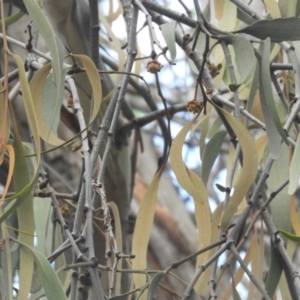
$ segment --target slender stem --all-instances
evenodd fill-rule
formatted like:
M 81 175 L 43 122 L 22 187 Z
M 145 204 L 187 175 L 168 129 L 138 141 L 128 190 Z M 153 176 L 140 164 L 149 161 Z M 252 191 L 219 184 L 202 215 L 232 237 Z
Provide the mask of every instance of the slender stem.
M 264 298 L 264 299 L 268 300 L 272 300 L 271 299 L 264 288 L 263 287 L 253 275 L 247 267 L 243 260 L 237 251 L 233 244 L 230 247 L 230 249 L 233 254 L 239 262 L 241 266 L 250 279 L 256 287 L 261 293 Z

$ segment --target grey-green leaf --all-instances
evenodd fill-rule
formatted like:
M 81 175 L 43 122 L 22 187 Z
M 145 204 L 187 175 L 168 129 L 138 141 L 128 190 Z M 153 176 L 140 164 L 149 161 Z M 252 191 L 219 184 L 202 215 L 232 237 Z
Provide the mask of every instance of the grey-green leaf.
M 36 1 L 28 0 L 24 0 L 24 3 L 29 14 L 30 15 L 42 36 L 51 54 L 53 62 L 52 63 L 54 73 L 55 83 L 60 76 L 60 74 L 62 63 L 60 60 L 60 57 L 58 48 L 53 30 L 44 13 L 37 3 Z
M 161 280 L 165 274 L 166 273 L 157 273 L 152 279 L 151 281 L 148 289 L 147 300 L 150 300 L 154 299 L 155 294 L 158 286 Z
M 263 114 L 266 126 L 266 129 L 269 141 L 270 152 L 273 159 L 277 159 L 280 154 L 281 143 L 281 139 L 283 139 L 287 145 L 288 143 L 286 134 L 283 129 L 276 109 L 271 85 L 270 66 L 270 38 L 267 38 L 264 42 L 262 46 L 262 59 L 260 63 L 259 89 L 260 95 L 260 100 Z
M 39 279 L 41 282 L 45 291 L 46 296 L 48 300 L 67 300 L 65 293 L 61 284 L 54 270 L 48 261 L 40 252 L 33 248 L 24 244 L 19 241 L 12 239 L 17 242 L 34 256 L 34 259 L 37 267 Z
M 300 162 L 299 164 L 300 158 L 300 139 L 298 135 L 296 146 L 293 155 L 290 165 L 289 176 L 289 184 L 288 193 L 289 195 L 293 195 L 295 192 L 297 188 L 300 175 Z
M 177 22 L 174 21 L 170 22 L 163 24 L 160 26 L 162 33 L 171 55 L 171 58 L 174 60 L 176 57 L 176 50 L 175 35 L 175 31 L 176 23 Z
M 249 34 L 263 40 L 269 37 L 272 42 L 278 43 L 284 41 L 291 41 L 300 40 L 300 31 L 295 29 L 300 28 L 300 18 L 290 17 L 292 18 L 281 18 L 269 20 L 260 20 L 238 31 L 235 31 L 235 33 L 244 33 Z
M 278 252 L 274 247 L 273 243 L 271 243 L 271 255 L 270 266 L 265 286 L 265 289 L 270 297 L 272 298 L 277 288 L 282 272 L 282 266 L 280 262 L 281 257 L 280 256 Z
M 217 157 L 219 155 L 221 146 L 226 135 L 226 131 L 219 131 L 210 139 L 205 148 L 204 153 L 202 159 L 202 166 L 201 177 L 205 185 L 207 184 L 210 172 Z
M 245 38 L 241 36 L 235 35 L 229 35 L 221 39 L 227 40 L 226 41 L 233 46 L 235 54 L 235 59 L 238 71 L 240 75 L 240 83 L 243 83 L 246 79 L 251 71 L 255 62 L 255 59 L 253 47 L 251 43 Z
M 53 77 L 51 73 L 48 76 L 45 82 L 44 91 L 43 89 L 42 107 L 44 118 L 47 124 L 53 133 L 57 134 L 57 130 L 60 119 L 60 111 L 63 99 L 64 99 L 64 80 L 67 70 L 64 70 L 59 78 L 60 82 L 59 87 L 53 82 Z

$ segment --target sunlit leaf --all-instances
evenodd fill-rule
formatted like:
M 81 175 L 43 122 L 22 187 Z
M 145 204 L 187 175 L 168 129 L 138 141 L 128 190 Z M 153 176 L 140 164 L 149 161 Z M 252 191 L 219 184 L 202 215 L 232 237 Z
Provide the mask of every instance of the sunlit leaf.
M 172 60 L 173 58 L 173 61 L 176 57 L 176 49 L 175 36 L 175 32 L 176 22 L 174 21 L 170 22 L 168 22 L 164 24 L 160 25 L 161 31 L 170 52 Z
M 194 122 L 193 120 L 185 125 L 179 133 L 175 139 L 172 145 L 170 152 L 170 161 L 171 167 L 176 176 L 179 183 L 193 198 L 201 204 L 203 204 L 207 201 L 206 192 L 204 185 L 200 186 L 194 186 L 190 179 L 189 174 L 185 165 L 182 158 L 182 148 L 185 138 L 187 134 Z
M 274 19 L 279 18 L 281 17 L 281 13 L 278 5 L 278 1 L 274 0 L 264 0 L 264 4 L 265 4 L 268 11 L 272 17 Z
M 173 142 L 170 152 L 170 161 L 171 167 L 180 185 L 193 197 L 195 205 L 195 215 L 198 231 L 199 247 L 202 248 L 206 246 L 210 243 L 211 233 L 211 216 L 206 189 L 201 179 L 192 171 L 186 167 L 183 161 L 182 156 L 182 148 L 187 134 L 191 128 L 194 123 L 194 119 L 185 125 L 178 134 Z M 203 264 L 206 259 L 208 254 L 206 253 L 202 255 L 197 257 L 196 268 Z M 201 280 L 198 280 L 195 285 L 195 290 L 198 292 L 203 293 L 203 289 L 208 288 L 202 284 Z
M 141 202 L 137 216 L 133 235 L 132 242 L 132 252 L 135 256 L 135 258 L 132 262 L 132 269 L 138 269 L 143 270 L 147 269 L 147 253 L 150 236 L 153 224 L 156 202 L 157 204 L 157 192 L 160 179 L 162 172 L 162 168 L 154 177 L 152 181 L 149 185 Z M 146 276 L 143 274 L 133 274 L 134 282 L 136 287 L 139 288 L 145 285 L 146 281 Z M 141 296 L 141 299 L 146 299 L 146 295 L 144 292 Z
M 241 202 L 248 191 L 251 185 L 254 181 L 256 177 L 258 165 L 258 161 L 256 149 L 254 141 L 251 135 L 241 123 L 231 115 L 223 109 L 217 108 L 224 116 L 232 128 L 236 135 L 240 144 L 243 155 L 243 165 L 241 170 L 237 178 L 237 182 L 232 196 L 231 196 L 222 218 L 221 227 L 225 231 L 229 224 L 231 219 L 235 213 L 238 206 Z
M 220 19 L 218 23 L 218 28 L 225 31 L 232 31 L 236 29 L 237 21 L 236 17 L 237 15 L 237 6 L 234 4 L 229 0 L 224 0 L 222 17 Z
M 79 59 L 83 65 L 85 69 L 90 83 L 92 88 L 94 105 L 93 104 L 93 109 L 89 122 L 92 123 L 96 117 L 99 112 L 99 110 L 101 105 L 102 93 L 102 87 L 100 77 L 97 69 L 92 61 L 88 56 L 82 55 L 73 55 L 75 54 L 71 55 Z
M 262 40 L 267 39 L 265 38 L 270 38 L 273 43 L 279 43 L 283 41 L 293 41 L 300 40 L 300 32 L 294 29 L 300 27 L 300 19 L 293 17 L 289 18 L 282 18 L 270 20 L 260 20 L 254 23 L 253 24 L 235 32 L 236 33 L 246 33 L 256 37 Z

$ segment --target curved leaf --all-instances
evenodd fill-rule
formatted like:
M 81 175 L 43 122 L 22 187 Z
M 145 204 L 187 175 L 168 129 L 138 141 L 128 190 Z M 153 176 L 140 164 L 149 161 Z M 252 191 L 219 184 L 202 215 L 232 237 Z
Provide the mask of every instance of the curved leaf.
M 285 237 L 289 240 L 294 241 L 292 242 L 300 243 L 300 236 L 295 235 L 288 232 L 284 230 L 280 229 L 277 230 Z
M 188 132 L 194 123 L 194 119 L 185 125 L 178 134 L 173 143 L 170 152 L 170 161 L 171 167 L 179 183 L 198 203 L 203 204 L 207 201 L 206 190 L 201 180 L 201 186 L 196 186 L 192 183 L 190 179 L 189 172 L 194 173 L 187 168 L 184 163 L 182 157 L 182 147 L 186 136 Z
M 147 267 L 147 255 L 148 245 L 152 228 L 154 218 L 155 208 L 157 201 L 157 192 L 160 179 L 163 170 L 161 169 L 157 172 L 152 181 L 149 185 L 141 202 L 139 210 L 137 216 L 132 241 L 132 252 L 135 256 L 135 258 L 132 262 L 132 268 L 134 269 L 145 270 Z M 145 285 L 146 281 L 146 277 L 144 274 L 140 274 L 134 273 L 133 277 L 136 288 L 140 288 Z M 141 294 L 142 299 L 146 299 L 146 293 Z
M 175 34 L 176 22 L 174 21 L 173 21 L 160 25 L 161 31 L 170 52 L 171 56 L 171 58 L 174 60 L 176 57 L 176 51 Z
M 27 245 L 33 247 L 34 243 L 34 225 L 33 202 L 33 197 L 31 193 L 27 193 L 19 197 L 20 204 L 17 209 L 18 225 L 20 230 L 18 236 L 18 241 Z M 21 190 L 24 186 L 29 185 L 31 180 L 30 175 L 34 172 L 33 168 L 30 168 L 30 159 L 26 158 L 25 150 L 18 132 L 17 132 L 15 127 L 14 132 L 14 147 L 16 155 L 16 162 L 14 172 L 14 187 L 17 191 Z M 34 261 L 32 256 L 22 248 L 20 248 L 20 261 L 19 278 L 20 284 L 19 293 L 20 299 L 27 299 L 30 291 L 33 273 Z
M 193 119 L 183 127 L 174 140 L 170 150 L 170 161 L 171 167 L 180 185 L 193 197 L 195 205 L 195 212 L 196 224 L 197 222 L 199 248 L 207 247 L 210 243 L 211 237 L 211 216 L 206 189 L 201 179 L 192 171 L 185 166 L 182 157 L 182 148 L 187 134 L 194 123 Z M 201 279 L 196 282 L 195 289 L 196 291 L 204 294 L 207 287 Z M 197 257 L 196 268 L 203 264 L 207 260 L 208 253 L 206 253 Z
M 270 39 L 268 38 L 263 42 L 262 57 L 262 61 L 260 62 L 259 86 L 260 100 L 266 127 L 267 134 L 269 139 L 269 146 L 272 158 L 275 159 L 279 158 L 281 143 L 281 137 L 288 146 L 288 143 L 286 134 L 284 131 L 282 126 L 276 109 L 272 90 L 270 72 Z
M 61 146 L 67 143 L 69 143 L 57 137 L 52 131 L 44 118 L 42 110 L 42 96 L 46 80 L 51 68 L 51 64 L 46 64 L 35 74 L 30 83 L 30 87 L 34 102 L 37 116 L 40 127 L 40 135 L 43 140 L 52 145 Z M 88 56 L 82 55 L 73 55 L 75 54 L 71 55 L 79 59 L 82 63 L 86 71 L 89 80 L 92 87 L 94 103 L 89 123 L 87 127 L 91 124 L 96 117 L 100 109 L 102 93 L 100 77 L 98 72 L 94 64 Z
M 84 55 L 77 55 L 73 54 L 71 55 L 79 59 L 82 63 L 85 69 L 90 83 L 92 88 L 93 95 L 93 99 L 94 103 L 92 112 L 90 115 L 90 124 L 93 122 L 97 115 L 99 111 L 101 105 L 102 95 L 102 87 L 100 77 L 97 69 L 95 65 L 91 59 L 88 56 Z
M 20 84 L 21 86 L 24 102 L 24 104 L 28 120 L 33 137 L 34 144 L 37 155 L 37 168 L 35 171 L 33 176 L 31 176 L 31 181 L 23 187 L 21 191 L 19 190 L 11 197 L 7 197 L 6 200 L 10 200 L 15 199 L 5 207 L 5 211 L 1 214 L 0 219 L 0 224 L 4 220 L 22 203 L 22 199 L 29 193 L 34 185 L 38 177 L 39 173 L 38 173 L 40 161 L 40 156 L 41 152 L 40 148 L 39 131 L 36 115 L 34 110 L 33 103 L 30 91 L 26 76 L 23 62 L 19 56 L 10 53 L 16 61 L 19 71 Z M 18 135 L 17 127 L 13 114 L 12 116 L 14 132 L 14 135 Z M 24 197 L 19 197 L 23 195 Z
M 149 286 L 148 291 L 147 300 L 153 300 L 157 289 L 161 280 L 165 274 L 166 273 L 161 272 L 159 273 L 157 273 L 152 279 Z
M 300 27 L 300 18 L 290 17 L 292 18 L 281 18 L 270 20 L 260 20 L 242 29 L 234 32 L 237 33 L 244 33 L 249 34 L 263 40 L 269 37 L 273 43 L 279 43 L 283 41 L 293 41 L 300 40 L 300 31 L 294 29 Z
M 67 300 L 65 293 L 61 284 L 54 270 L 51 266 L 47 259 L 38 251 L 32 247 L 29 246 L 19 241 L 12 239 L 21 245 L 22 248 L 34 257 L 34 260 L 37 266 L 38 274 L 40 280 L 43 286 L 46 295 L 48 300 Z
M 33 20 L 35 25 L 39 31 L 43 38 L 51 54 L 52 60 L 54 77 L 54 81 L 60 92 L 61 89 L 60 85 L 61 83 L 61 78 L 62 58 L 59 52 L 55 36 L 53 30 L 44 13 L 36 1 L 28 0 L 24 0 L 24 3 L 28 12 L 30 16 Z
M 236 135 L 240 144 L 243 155 L 243 166 L 238 174 L 237 181 L 233 194 L 230 199 L 222 217 L 221 226 L 224 231 L 226 230 L 237 208 L 245 196 L 256 177 L 258 165 L 258 160 L 256 148 L 253 138 L 243 125 L 236 119 L 226 111 L 217 107 L 217 108 L 224 116 L 232 128 Z
M 236 35 L 229 35 L 221 39 L 227 40 L 226 41 L 233 46 L 235 55 L 235 59 L 238 71 L 239 71 L 240 77 L 239 83 L 243 83 L 246 79 L 254 66 L 255 60 L 254 52 L 252 44 L 244 37 Z M 236 88 L 235 85 L 234 88 Z M 238 85 L 237 88 L 239 87 Z
M 265 289 L 270 297 L 272 298 L 278 286 L 283 269 L 282 270 L 282 265 L 280 261 L 281 257 L 278 251 L 274 246 L 272 242 L 271 243 L 271 253 L 270 266 L 268 272 L 267 281 L 266 279 Z
M 288 193 L 289 195 L 293 195 L 295 192 L 298 186 L 298 183 L 300 175 L 300 166 L 299 162 L 300 158 L 300 137 L 298 136 L 292 159 L 290 164 L 289 173 L 289 184 Z
M 205 148 L 202 160 L 201 177 L 203 181 L 204 185 L 206 185 L 208 181 L 209 175 L 216 159 L 220 152 L 220 149 L 227 132 L 225 131 L 219 131 L 210 139 Z

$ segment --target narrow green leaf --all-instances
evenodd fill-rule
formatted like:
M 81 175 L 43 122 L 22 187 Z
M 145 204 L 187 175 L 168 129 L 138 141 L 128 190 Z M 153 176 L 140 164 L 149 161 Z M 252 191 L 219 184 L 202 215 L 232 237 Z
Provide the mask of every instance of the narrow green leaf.
M 277 230 L 285 237 L 289 240 L 290 240 L 299 244 L 300 242 L 300 236 L 295 235 L 288 232 L 284 230 L 280 229 Z
M 22 248 L 30 253 L 34 258 L 36 265 L 37 265 L 38 275 L 46 294 L 48 300 L 67 300 L 65 293 L 61 284 L 54 270 L 48 261 L 40 252 L 35 249 L 24 244 L 19 241 L 15 240 L 16 242 L 20 244 Z
M 275 106 L 275 102 L 273 96 L 270 73 L 270 40 L 268 37 L 264 42 L 262 46 L 262 61 L 260 62 L 259 90 L 260 94 L 261 105 L 266 125 L 266 129 L 269 140 L 269 146 L 272 158 L 275 159 L 279 158 L 281 143 L 281 137 L 288 146 L 288 143 L 286 134 L 283 129 Z
M 165 274 L 166 273 L 160 272 L 162 273 L 157 273 L 152 279 L 149 286 L 148 291 L 147 300 L 153 300 L 157 289 L 161 280 Z
M 25 13 L 21 11 L 19 11 L 17 12 L 12 15 L 4 19 L 5 25 L 6 27 L 13 24 L 21 18 Z M 2 22 L 0 19 L 0 31 L 2 31 Z
M 271 241 L 271 255 L 270 266 L 268 272 L 267 281 L 266 279 L 265 289 L 270 297 L 271 298 L 273 298 L 273 296 L 277 288 L 282 272 L 282 266 L 280 261 L 281 257 L 278 252 L 274 247 L 273 243 Z
M 298 136 L 292 159 L 290 164 L 289 175 L 289 184 L 288 193 L 289 195 L 293 195 L 295 192 L 297 188 L 300 175 L 300 163 L 299 165 L 300 157 L 300 137 Z
M 176 51 L 175 34 L 176 22 L 174 21 L 173 21 L 160 25 L 161 31 L 170 52 L 171 56 L 171 58 L 174 60 L 176 57 Z
M 290 201 L 290 197 L 288 194 L 288 188 L 286 185 L 276 196 L 272 201 L 270 205 L 271 207 L 271 216 L 276 228 L 280 228 L 287 231 L 291 231 L 291 224 Z M 289 163 L 289 159 L 290 151 L 289 147 L 282 143 L 280 150 L 281 154 L 279 158 L 273 163 L 267 182 L 268 188 L 270 192 L 275 191 L 286 179 L 289 175 L 289 171 L 287 167 Z
M 244 37 L 236 35 L 229 35 L 221 39 L 227 40 L 226 41 L 233 46 L 235 55 L 235 59 L 238 71 L 240 75 L 240 78 L 239 83 L 243 83 L 246 79 L 251 71 L 255 62 L 255 59 L 253 47 L 251 43 Z M 230 90 L 232 91 L 237 90 L 239 86 L 240 85 L 232 86 L 234 90 Z
M 236 33 L 244 33 L 249 34 L 263 40 L 269 37 L 273 43 L 279 43 L 283 41 L 291 41 L 300 40 L 300 31 L 294 29 L 300 27 L 300 19 L 293 17 L 289 18 L 281 18 L 270 20 L 260 20 L 253 23 L 253 24 L 235 32 Z
M 203 181 L 204 185 L 206 185 L 207 184 L 210 172 L 217 157 L 219 155 L 221 146 L 226 135 L 226 131 L 219 131 L 210 139 L 205 148 L 204 153 L 202 159 L 201 177 Z

